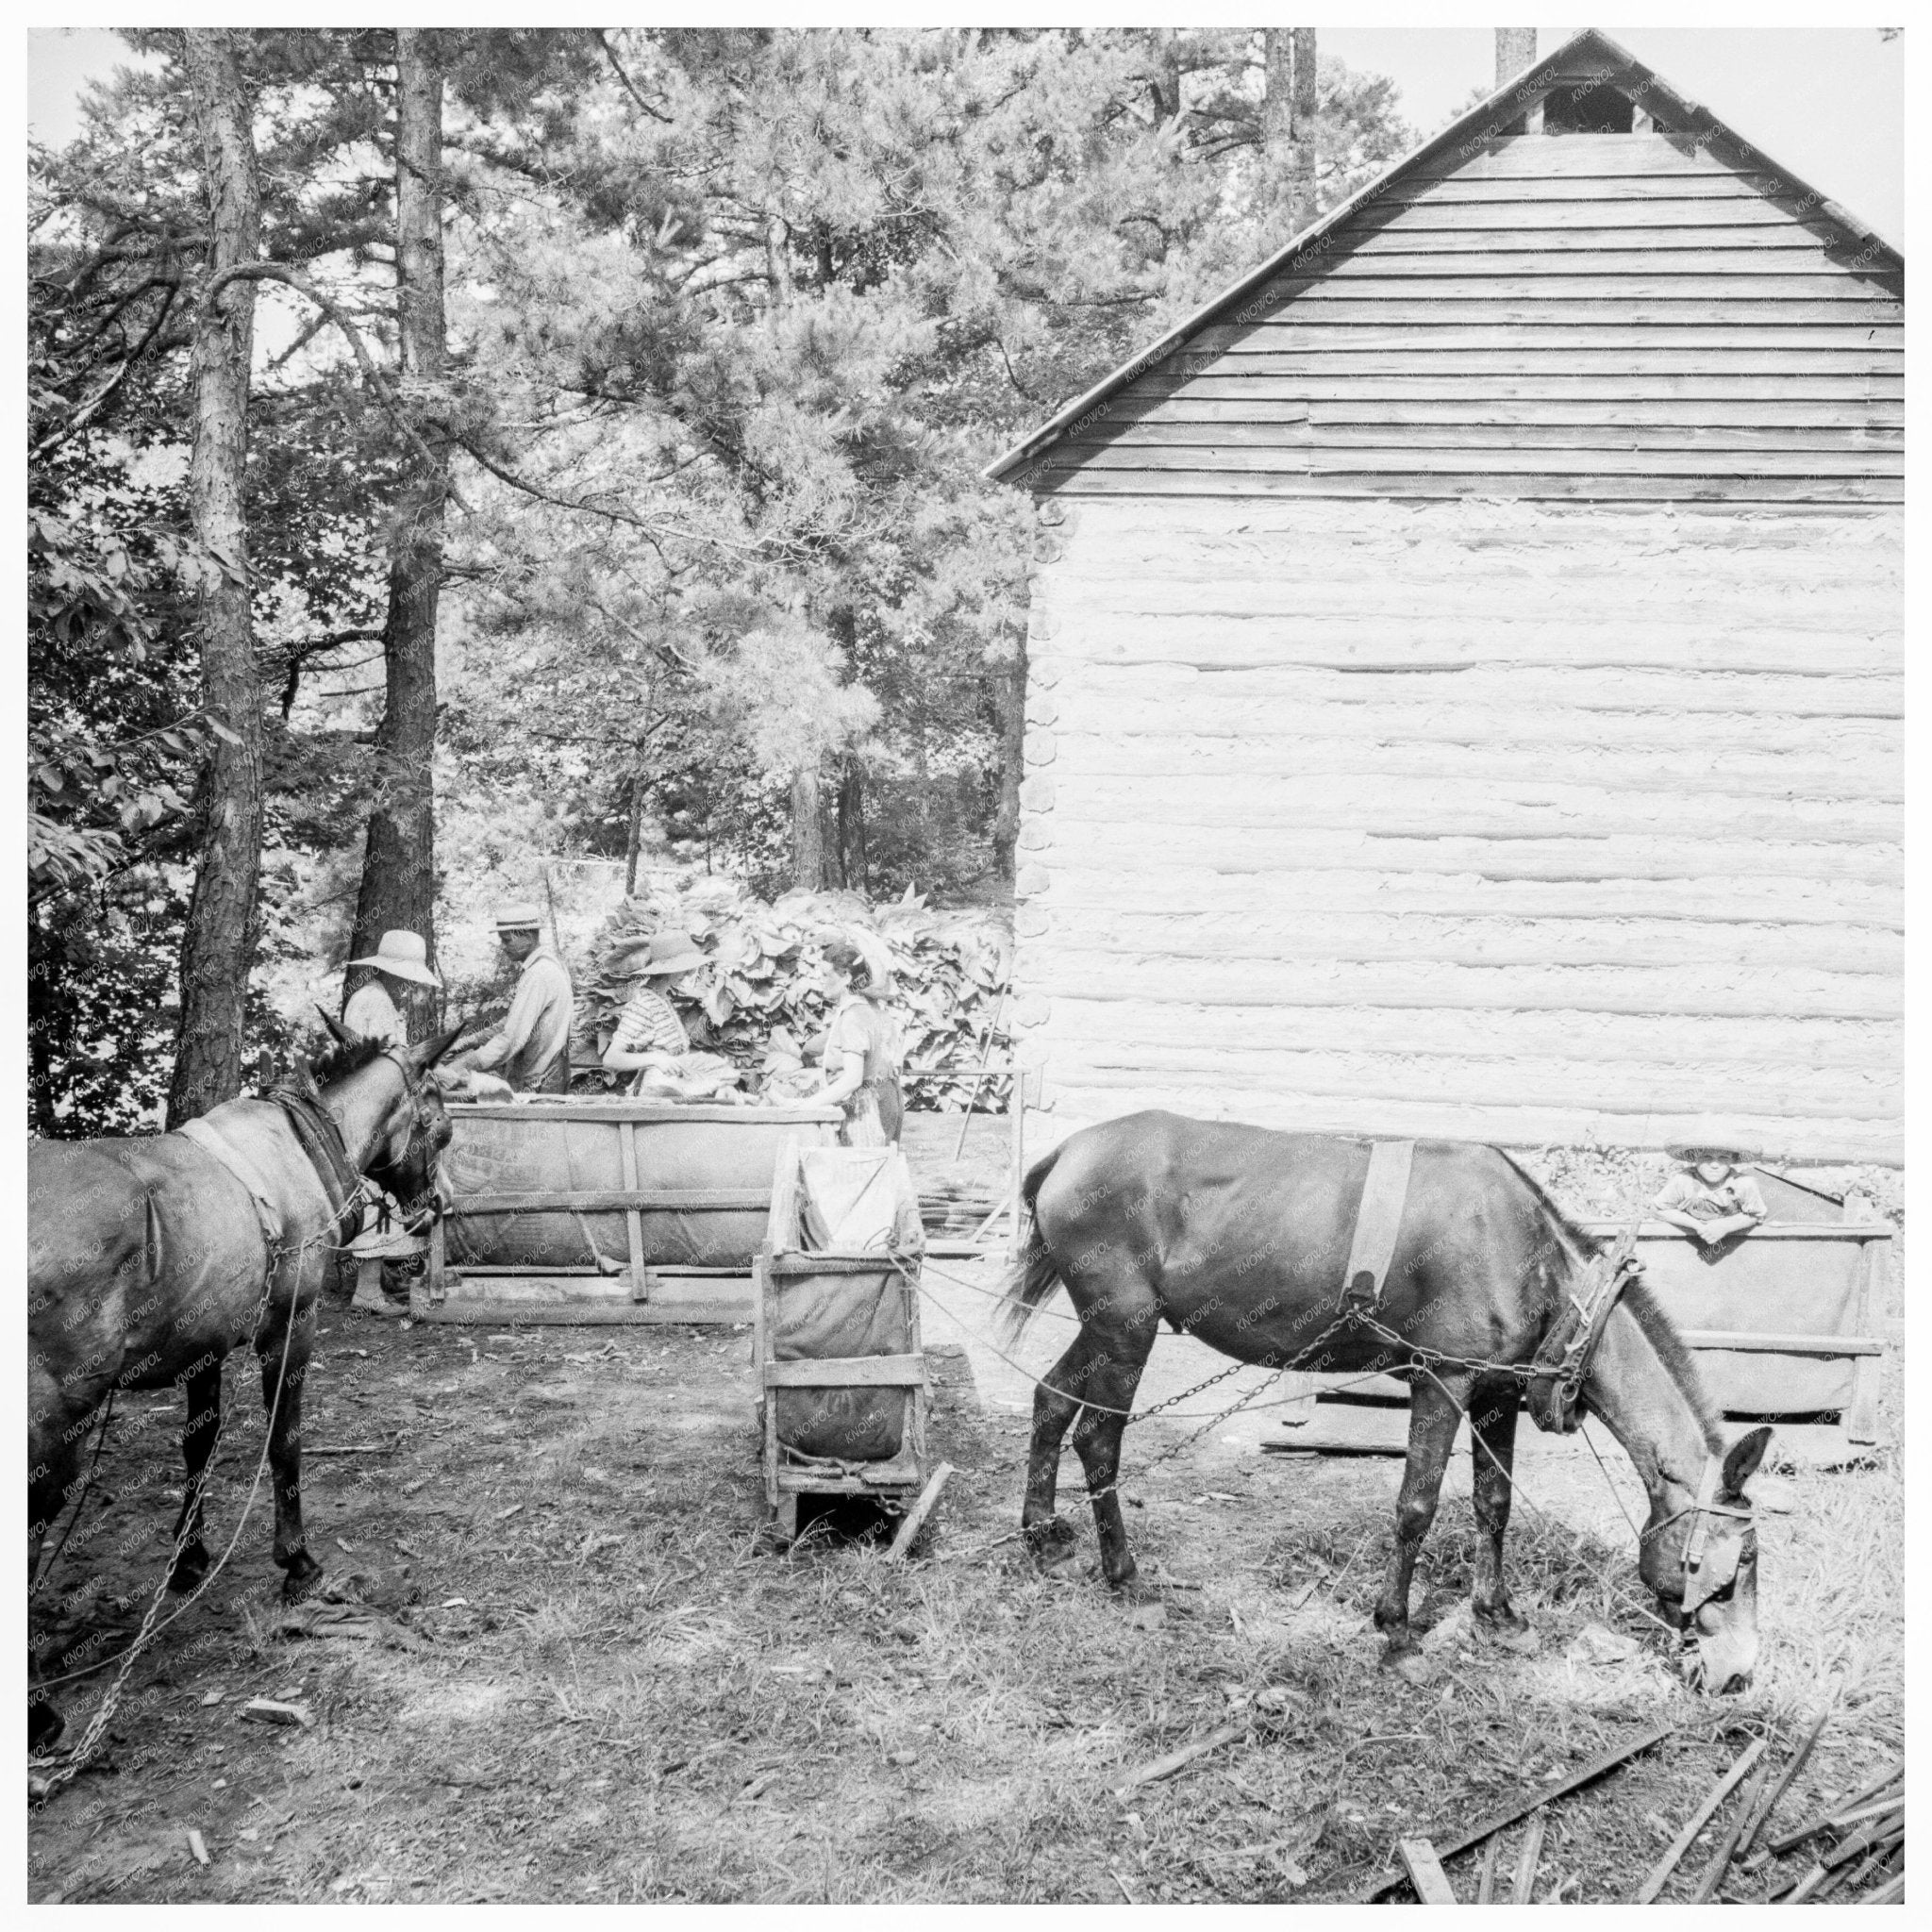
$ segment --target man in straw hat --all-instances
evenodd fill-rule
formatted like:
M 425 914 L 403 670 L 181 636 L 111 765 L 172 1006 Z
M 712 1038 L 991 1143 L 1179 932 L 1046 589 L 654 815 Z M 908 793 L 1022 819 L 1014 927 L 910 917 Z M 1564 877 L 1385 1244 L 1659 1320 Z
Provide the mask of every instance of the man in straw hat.
M 1767 1210 L 1760 1190 L 1742 1169 L 1743 1156 L 1736 1149 L 1707 1146 L 1681 1146 L 1667 1150 L 1684 1166 L 1669 1179 L 1651 1203 L 1657 1215 L 1712 1249 L 1733 1236 L 1746 1233 L 1766 1219 Z
M 470 1057 L 471 1097 L 506 1096 L 518 1092 L 565 1093 L 570 1086 L 569 1042 L 575 1001 L 569 974 L 557 952 L 541 940 L 540 913 L 534 903 L 516 902 L 498 907 L 494 921 L 503 951 L 522 968 L 511 1004 L 500 1029 Z
M 669 1091 L 693 1069 L 693 1059 L 710 1060 L 714 1056 L 692 1056 L 685 1027 L 668 995 L 684 985 L 690 974 L 706 962 L 706 956 L 687 933 L 673 930 L 632 939 L 621 944 L 612 956 L 611 971 L 633 975 L 640 981 L 626 1002 L 601 1063 L 608 1071 L 634 1073 L 628 1091 L 636 1095 L 660 1086 Z
M 408 1045 L 408 1029 L 391 988 L 406 983 L 437 988 L 442 982 L 427 963 L 425 941 L 417 933 L 400 928 L 383 932 L 376 954 L 350 960 L 349 966 L 372 966 L 376 972 L 348 998 L 343 1009 L 342 1024 L 347 1030 L 362 1038 L 378 1041 L 385 1046 Z

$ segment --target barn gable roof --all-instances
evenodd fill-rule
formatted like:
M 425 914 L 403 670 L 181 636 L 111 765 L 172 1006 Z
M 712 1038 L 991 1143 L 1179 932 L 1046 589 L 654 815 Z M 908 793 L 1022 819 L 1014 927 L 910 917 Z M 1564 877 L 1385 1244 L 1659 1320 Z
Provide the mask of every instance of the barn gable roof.
M 1594 28 L 1585 29 L 1411 152 L 1188 317 L 1055 414 L 982 472 L 991 480 L 1021 480 L 1015 475 L 1142 375 L 1245 304 L 1299 258 L 1321 260 L 1321 244 L 1407 179 L 1518 125 L 1526 112 L 1559 90 L 1586 84 L 1608 84 L 1641 105 L 1658 131 L 1708 150 L 1734 168 L 1772 177 L 1806 211 L 1805 219 L 1828 225 L 1869 275 L 1903 275 L 1903 256 L 1883 236 L 1737 133 L 1701 105 L 1682 95 L 1610 38 Z M 1304 275 L 1321 271 L 1304 264 Z

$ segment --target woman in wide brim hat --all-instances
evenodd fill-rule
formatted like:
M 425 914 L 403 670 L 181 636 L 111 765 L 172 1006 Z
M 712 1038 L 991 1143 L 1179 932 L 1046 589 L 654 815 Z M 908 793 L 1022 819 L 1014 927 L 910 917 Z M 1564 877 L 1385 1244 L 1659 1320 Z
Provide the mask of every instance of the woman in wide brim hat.
M 408 1044 L 407 1027 L 386 981 L 440 988 L 442 981 L 427 962 L 427 947 L 423 936 L 406 929 L 389 929 L 382 934 L 376 953 L 349 960 L 348 965 L 375 967 L 376 974 L 350 996 L 343 1008 L 342 1025 L 361 1038 L 380 1041 L 386 1047 Z

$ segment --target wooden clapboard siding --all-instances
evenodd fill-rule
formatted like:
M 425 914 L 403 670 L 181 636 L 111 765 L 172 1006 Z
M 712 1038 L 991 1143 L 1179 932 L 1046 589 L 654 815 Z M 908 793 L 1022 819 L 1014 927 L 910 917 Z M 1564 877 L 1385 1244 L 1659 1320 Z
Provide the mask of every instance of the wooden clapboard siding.
M 992 470 L 1039 499 L 1016 889 L 1015 1022 L 1062 1125 L 1151 1106 L 1289 1127 L 1568 1143 L 1730 1140 L 1796 1160 L 1897 1160 L 1902 1124 L 1903 267 L 1887 244 L 1591 32 L 1457 125 L 1038 432 Z M 1636 90 L 1664 132 L 1597 136 L 1500 133 L 1536 90 L 1588 78 Z
M 1019 874 L 1017 1017 L 1059 1116 L 1073 1122 L 1151 1104 L 1291 1126 L 1647 1144 L 1722 1132 L 1798 1158 L 1897 1158 L 1903 933 L 1901 542 L 1895 513 L 1805 508 L 1690 512 L 1534 503 L 1267 503 L 1146 497 L 1052 505 L 1035 565 Z
M 1902 499 L 1903 286 L 1888 259 L 1875 259 L 1824 214 L 1684 137 L 1652 134 L 1493 139 L 1429 164 L 1282 265 L 1259 290 L 1136 376 L 1037 458 L 1027 481 L 1057 495 L 1453 496 L 1628 501 L 1896 502 Z M 1591 199 L 1547 195 L 1552 187 L 1591 189 Z

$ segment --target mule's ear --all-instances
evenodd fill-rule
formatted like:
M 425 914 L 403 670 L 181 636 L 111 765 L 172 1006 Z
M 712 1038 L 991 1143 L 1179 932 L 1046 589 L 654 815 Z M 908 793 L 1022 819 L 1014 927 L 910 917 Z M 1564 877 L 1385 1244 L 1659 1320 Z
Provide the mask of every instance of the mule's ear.
M 1724 1457 L 1723 1469 L 1723 1487 L 1726 1493 L 1739 1494 L 1758 1468 L 1771 1442 L 1773 1431 L 1769 1425 L 1761 1425 L 1748 1432 L 1730 1447 Z
M 450 1049 L 462 1035 L 469 1023 L 465 1021 L 424 1042 L 414 1050 L 413 1055 L 418 1071 L 423 1072 L 434 1066 Z
M 321 1093 L 308 1060 L 298 1053 L 291 1056 L 289 1076 L 290 1083 L 298 1092 L 320 1102 Z
M 346 1048 L 356 1043 L 358 1038 L 317 1003 L 316 1009 L 323 1023 L 339 1046 Z

